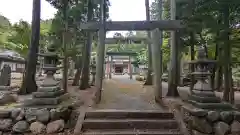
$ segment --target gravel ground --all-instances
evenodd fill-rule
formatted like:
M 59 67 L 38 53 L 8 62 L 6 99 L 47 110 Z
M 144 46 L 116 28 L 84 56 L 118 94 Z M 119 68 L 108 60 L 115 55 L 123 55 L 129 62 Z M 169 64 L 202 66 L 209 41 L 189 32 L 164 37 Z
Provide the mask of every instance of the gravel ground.
M 134 80 L 130 80 L 129 81 L 128 76 L 116 76 L 112 78 L 114 79 L 108 80 L 106 79 L 103 84 L 103 88 L 104 88 L 102 95 L 102 101 L 97 105 L 97 109 L 126 109 L 147 110 L 145 109 L 152 110 L 156 110 L 162 109 L 159 105 L 155 103 L 153 89 L 149 89 L 142 87 L 139 82 L 137 82 Z

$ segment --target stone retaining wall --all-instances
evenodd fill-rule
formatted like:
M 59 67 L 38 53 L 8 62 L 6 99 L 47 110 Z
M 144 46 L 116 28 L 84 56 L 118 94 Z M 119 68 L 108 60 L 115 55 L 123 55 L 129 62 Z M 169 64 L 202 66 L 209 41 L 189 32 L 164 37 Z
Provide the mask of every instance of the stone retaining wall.
M 59 107 L 57 108 L 53 108 L 49 109 L 45 108 L 44 109 L 36 108 L 28 108 L 8 109 L 0 110 L 0 134 L 3 133 L 22 133 L 43 134 L 49 134 L 62 132 L 67 128 L 69 128 L 70 119 L 72 112 L 73 112 L 71 107 Z
M 173 111 L 177 121 L 183 125 L 180 126 L 182 132 L 187 135 L 240 135 L 240 112 L 235 110 L 229 111 L 223 111 L 205 110 L 197 108 L 189 104 L 178 99 L 165 99 L 164 103 L 168 106 L 171 111 Z
M 187 127 L 187 128 L 191 130 L 193 135 L 211 135 L 209 134 L 218 135 L 229 135 L 227 134 L 235 135 L 240 135 L 240 113 L 237 111 L 214 111 L 192 108 L 188 106 L 182 106 L 181 109 L 181 114 L 184 121 Z

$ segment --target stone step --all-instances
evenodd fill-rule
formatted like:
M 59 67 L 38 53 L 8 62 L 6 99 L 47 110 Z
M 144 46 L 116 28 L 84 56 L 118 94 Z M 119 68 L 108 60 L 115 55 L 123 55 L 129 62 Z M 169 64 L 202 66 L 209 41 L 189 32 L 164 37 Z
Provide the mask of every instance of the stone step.
M 133 129 L 125 130 L 120 129 L 122 130 L 89 130 L 83 133 L 82 135 L 183 135 L 177 130 L 137 130 Z
M 178 125 L 176 121 L 172 119 L 164 120 L 143 119 L 142 119 L 85 119 L 83 125 L 82 124 L 82 129 L 83 131 L 89 129 L 177 129 L 178 127 Z
M 110 118 L 117 119 L 126 119 L 124 118 L 139 119 L 143 118 L 152 119 L 173 119 L 174 117 L 173 113 L 161 111 L 153 110 L 141 111 L 143 110 L 96 110 L 94 111 L 90 111 L 86 113 L 85 118 L 88 119 L 88 118 L 95 119 L 102 119 L 100 118 L 107 119 L 112 119 Z

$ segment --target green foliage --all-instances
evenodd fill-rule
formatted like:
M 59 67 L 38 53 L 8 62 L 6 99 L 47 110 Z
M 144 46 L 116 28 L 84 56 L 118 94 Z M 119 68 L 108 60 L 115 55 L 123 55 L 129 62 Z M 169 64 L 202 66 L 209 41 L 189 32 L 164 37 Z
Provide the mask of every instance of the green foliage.
M 63 50 L 62 42 L 63 32 L 65 25 L 66 24 L 67 24 L 67 28 L 66 32 L 67 36 L 67 39 L 65 39 L 65 43 L 68 44 L 68 50 L 67 54 L 72 57 L 82 55 L 82 51 L 83 47 L 86 42 L 87 36 L 86 32 L 80 29 L 80 23 L 83 23 L 87 21 L 88 6 L 89 6 L 88 0 L 71 0 L 67 1 L 57 0 L 46 0 L 55 7 L 58 11 L 54 18 L 52 22 L 52 25 L 50 30 L 50 34 L 51 46 L 55 47 L 58 51 L 59 50 L 61 54 Z M 90 3 L 93 8 L 94 13 L 94 21 L 98 21 L 99 19 L 99 14 L 100 10 L 99 8 L 99 4 L 94 1 Z M 107 8 L 107 12 L 106 14 L 108 18 L 108 7 L 110 3 L 107 0 L 106 10 Z M 96 41 L 93 41 L 93 52 L 96 48 Z M 94 33 L 94 40 L 97 39 L 97 33 Z M 67 18 L 64 18 L 64 10 L 66 10 L 66 12 Z M 64 4 L 69 6 L 64 6 Z M 66 2 L 68 3 L 63 3 Z
M 231 45 L 235 47 L 232 52 L 232 56 L 239 59 L 239 53 L 237 53 L 239 49 L 235 49 L 239 47 L 239 36 L 240 38 L 239 28 L 234 27 L 239 23 L 240 17 L 240 1 L 238 0 L 225 1 L 213 0 L 197 0 L 193 3 L 191 3 L 195 0 L 192 0 L 186 3 L 177 3 L 176 8 L 177 6 L 177 19 L 183 20 L 187 26 L 187 29 L 181 33 L 182 46 L 182 50 L 188 51 L 187 46 L 190 46 L 191 42 L 190 41 L 190 32 L 194 31 L 194 45 L 198 45 L 207 44 L 209 57 L 213 58 L 215 54 L 215 44 L 223 44 L 224 40 L 222 33 L 226 28 L 223 22 L 223 16 L 225 7 L 229 7 L 230 15 L 230 41 Z M 163 19 L 170 19 L 170 1 L 163 1 Z M 156 0 L 151 5 L 151 19 L 157 19 L 158 4 Z M 164 37 L 166 38 L 170 36 L 164 31 Z
M 28 22 L 21 20 L 18 22 L 12 25 L 11 24 L 9 20 L 5 17 L 4 16 L 0 16 L 0 48 L 5 49 L 7 49 L 15 51 L 21 55 L 21 56 L 26 58 L 28 51 L 30 43 L 31 31 L 31 26 Z M 48 38 L 49 36 L 49 32 L 51 25 L 52 20 L 43 20 L 42 22 L 41 20 L 40 39 L 40 44 L 42 48 L 46 48 L 44 47 L 47 46 L 49 42 Z

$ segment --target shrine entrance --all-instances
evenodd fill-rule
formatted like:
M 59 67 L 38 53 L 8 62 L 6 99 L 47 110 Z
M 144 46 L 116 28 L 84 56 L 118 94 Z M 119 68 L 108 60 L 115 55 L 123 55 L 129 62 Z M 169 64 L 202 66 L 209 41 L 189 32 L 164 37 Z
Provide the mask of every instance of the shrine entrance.
M 133 66 L 133 62 L 135 61 L 135 56 L 138 54 L 134 52 L 107 52 L 106 55 L 107 55 L 105 65 L 105 71 L 107 75 L 108 79 L 112 79 L 112 75 L 123 75 L 128 74 L 130 79 L 132 79 L 133 72 L 136 71 L 136 67 Z
M 124 69 L 125 65 L 121 64 L 115 64 L 114 67 L 114 74 L 123 74 L 124 73 Z

